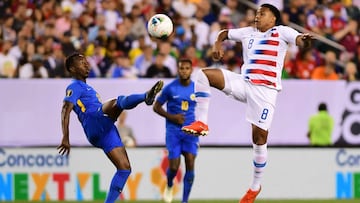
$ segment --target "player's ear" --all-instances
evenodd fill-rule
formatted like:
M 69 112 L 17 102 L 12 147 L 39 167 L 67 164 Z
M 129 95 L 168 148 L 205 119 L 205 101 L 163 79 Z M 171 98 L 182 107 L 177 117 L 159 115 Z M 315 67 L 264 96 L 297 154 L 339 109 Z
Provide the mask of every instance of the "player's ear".
M 272 18 L 272 23 L 275 24 L 276 24 L 276 17 L 274 15 Z
M 72 72 L 70 73 L 74 72 L 75 67 L 72 65 L 70 66 L 69 66 L 68 70 L 70 71 L 68 72 Z

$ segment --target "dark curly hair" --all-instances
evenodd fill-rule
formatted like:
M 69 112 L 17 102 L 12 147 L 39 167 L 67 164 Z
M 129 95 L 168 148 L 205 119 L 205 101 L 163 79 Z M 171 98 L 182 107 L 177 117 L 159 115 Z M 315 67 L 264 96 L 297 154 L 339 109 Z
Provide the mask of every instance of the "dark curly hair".
M 262 4 L 261 7 L 263 7 L 267 8 L 272 12 L 276 19 L 275 24 L 276 25 L 282 24 L 281 23 L 281 14 L 279 10 L 274 6 L 270 4 Z
M 79 59 L 84 57 L 85 56 L 81 54 L 76 52 L 77 53 L 74 53 L 68 56 L 65 60 L 65 66 L 66 70 L 70 72 L 70 67 L 74 65 L 75 62 L 79 60 Z

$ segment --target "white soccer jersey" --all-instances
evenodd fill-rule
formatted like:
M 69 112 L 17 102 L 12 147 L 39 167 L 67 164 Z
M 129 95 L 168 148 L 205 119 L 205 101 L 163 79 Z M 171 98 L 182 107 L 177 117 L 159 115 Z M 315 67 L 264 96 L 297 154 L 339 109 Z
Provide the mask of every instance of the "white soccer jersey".
M 245 79 L 256 85 L 263 85 L 274 89 L 281 90 L 281 77 L 285 55 L 288 47 L 288 43 L 296 44 L 296 38 L 300 33 L 293 29 L 287 26 L 276 26 L 265 32 L 261 32 L 257 29 L 253 27 L 248 27 L 233 29 L 229 29 L 228 38 L 231 40 L 237 41 L 242 43 L 243 51 L 243 59 L 244 63 L 241 69 L 241 72 Z

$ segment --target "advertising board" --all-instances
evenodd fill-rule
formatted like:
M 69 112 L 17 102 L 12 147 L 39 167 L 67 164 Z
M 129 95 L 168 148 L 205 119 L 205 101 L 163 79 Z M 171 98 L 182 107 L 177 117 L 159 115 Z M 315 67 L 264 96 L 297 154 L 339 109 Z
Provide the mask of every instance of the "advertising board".
M 115 169 L 101 150 L 92 148 L 72 148 L 70 158 L 59 156 L 55 148 L 0 148 L 0 201 L 21 200 L 100 200 L 104 199 Z M 355 148 L 270 148 L 267 164 L 262 185 L 261 199 L 349 199 L 360 198 L 360 150 Z M 249 187 L 252 175 L 252 150 L 248 148 L 220 148 L 200 148 L 196 163 L 195 179 L 190 199 L 238 199 Z M 128 152 L 132 167 L 132 172 L 127 182 L 122 194 L 119 198 L 129 200 L 159 200 L 166 183 L 166 170 L 167 166 L 166 151 L 162 148 L 130 148 Z M 174 181 L 175 199 L 180 199 L 182 192 L 182 182 L 185 172 L 183 162 Z

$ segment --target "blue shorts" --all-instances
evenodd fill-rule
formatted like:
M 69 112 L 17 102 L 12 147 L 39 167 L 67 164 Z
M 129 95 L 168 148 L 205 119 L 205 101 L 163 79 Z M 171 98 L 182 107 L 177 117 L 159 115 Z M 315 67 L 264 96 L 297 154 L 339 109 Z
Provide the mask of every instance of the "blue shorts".
M 196 156 L 199 146 L 199 138 L 195 136 L 192 136 L 183 132 L 180 130 L 170 130 L 168 129 L 166 133 L 166 147 L 168 151 L 168 158 L 171 159 L 179 158 L 183 152 L 191 153 L 192 154 Z
M 113 149 L 117 147 L 122 147 L 124 146 L 122 142 L 118 131 L 115 125 L 114 126 L 114 121 L 101 111 L 100 107 L 99 111 L 87 114 L 84 120 L 83 125 L 84 130 L 88 140 L 93 146 L 103 149 L 104 153 L 109 153 Z

